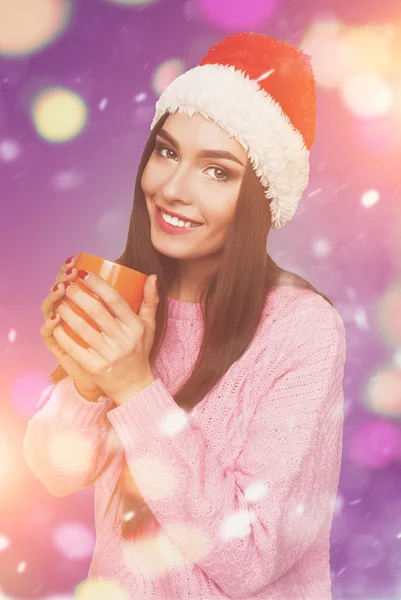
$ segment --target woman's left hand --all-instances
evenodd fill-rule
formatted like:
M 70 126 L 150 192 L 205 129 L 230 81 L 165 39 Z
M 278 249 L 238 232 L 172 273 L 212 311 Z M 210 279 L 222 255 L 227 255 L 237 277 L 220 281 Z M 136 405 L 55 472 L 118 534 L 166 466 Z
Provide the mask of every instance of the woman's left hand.
M 76 304 L 89 315 L 102 331 L 97 331 L 82 318 L 65 301 L 56 309 L 62 319 L 69 327 L 90 346 L 87 350 L 73 340 L 60 325 L 55 328 L 53 334 L 60 346 L 69 354 L 88 372 L 92 374 L 94 382 L 117 404 L 123 403 L 133 395 L 154 381 L 149 362 L 149 356 L 154 340 L 156 324 L 156 315 L 159 299 L 155 280 L 155 276 L 148 277 L 145 284 L 142 303 L 136 315 L 124 298 L 104 280 L 93 273 L 89 273 L 88 277 L 81 280 L 83 284 L 100 297 L 108 307 L 112 314 L 104 307 L 102 303 L 73 283 L 68 288 L 65 293 L 66 297 Z M 79 271 L 80 276 L 86 271 Z

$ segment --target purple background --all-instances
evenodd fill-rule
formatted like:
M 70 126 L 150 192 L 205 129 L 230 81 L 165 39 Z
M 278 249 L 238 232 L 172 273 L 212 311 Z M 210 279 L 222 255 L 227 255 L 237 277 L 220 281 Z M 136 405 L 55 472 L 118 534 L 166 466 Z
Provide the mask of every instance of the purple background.
M 54 529 L 66 521 L 80 522 L 87 535 L 93 534 L 93 488 L 65 498 L 53 498 L 27 468 L 22 455 L 22 442 L 28 420 L 37 410 L 38 396 L 48 384 L 46 378 L 57 363 L 47 351 L 38 332 L 43 322 L 40 307 L 64 259 L 83 250 L 113 260 L 124 250 L 138 161 L 148 136 L 158 95 L 152 86 L 156 70 L 168 59 L 182 60 L 185 70 L 196 66 L 211 45 L 234 31 L 255 31 L 297 44 L 314 19 L 330 15 L 351 26 L 401 22 L 400 2 L 342 0 L 270 2 L 271 14 L 262 10 L 268 5 L 264 0 L 249 2 L 239 21 L 235 19 L 236 2 L 202 3 L 164 0 L 148 6 L 123 6 L 98 0 L 73 3 L 68 25 L 50 44 L 23 57 L 0 56 L 0 143 L 16 143 L 20 154 L 13 160 L 0 160 L 0 393 L 0 591 L 8 598 L 71 598 L 74 588 L 87 576 L 91 545 L 84 556 L 67 555 L 55 547 Z M 399 343 L 385 339 L 378 311 L 386 290 L 399 279 L 400 233 L 400 145 L 392 145 L 389 150 L 358 142 L 356 119 L 343 105 L 336 90 L 318 89 L 317 137 L 311 153 L 311 179 L 294 219 L 281 230 L 272 230 L 267 247 L 279 265 L 300 273 L 331 298 L 346 324 L 348 349 L 344 380 L 345 410 L 343 463 L 331 540 L 331 570 L 334 599 L 400 598 L 401 594 L 401 462 L 399 414 L 385 415 L 370 409 L 366 401 L 366 387 L 373 374 L 390 365 L 400 374 Z M 75 138 L 61 143 L 47 142 L 37 133 L 29 111 L 35 94 L 47 85 L 61 85 L 80 94 L 90 111 L 85 128 Z M 368 211 L 360 203 L 361 195 L 372 187 L 380 192 L 380 201 Z M 319 240 L 329 242 L 329 252 L 318 254 Z M 84 542 L 80 539 L 70 542 L 70 550 Z M 380 120 L 370 122 L 372 127 L 382 127 Z M 99 106 L 103 98 L 108 100 L 102 111 Z

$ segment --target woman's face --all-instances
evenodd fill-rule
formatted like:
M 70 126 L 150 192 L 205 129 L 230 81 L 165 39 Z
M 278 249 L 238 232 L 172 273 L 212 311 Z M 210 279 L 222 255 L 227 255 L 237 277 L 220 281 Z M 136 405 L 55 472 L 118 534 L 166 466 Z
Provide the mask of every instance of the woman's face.
M 196 112 L 191 118 L 185 114 L 176 112 L 168 117 L 156 138 L 155 148 L 143 172 L 141 183 L 150 220 L 152 245 L 162 254 L 177 259 L 198 259 L 218 252 L 223 248 L 234 213 L 245 168 L 248 158 L 246 152 L 239 143 L 215 123 L 207 120 Z M 157 205 L 167 212 L 175 212 L 203 225 L 197 228 L 191 228 L 187 234 L 175 235 L 163 231 L 158 223 L 157 216 Z M 230 157 L 211 156 L 211 151 L 229 153 Z

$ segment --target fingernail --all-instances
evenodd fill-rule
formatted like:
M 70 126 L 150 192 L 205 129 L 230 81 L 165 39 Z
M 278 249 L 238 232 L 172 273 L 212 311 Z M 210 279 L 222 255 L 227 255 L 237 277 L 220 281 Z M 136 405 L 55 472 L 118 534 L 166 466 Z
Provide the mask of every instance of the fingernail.
M 68 264 L 75 258 L 72 256 L 70 257 L 65 260 L 65 264 Z
M 54 314 L 51 316 L 51 320 L 55 320 L 56 319 L 58 315 L 56 314 Z
M 72 274 L 73 270 L 73 268 L 70 268 L 66 270 L 66 274 L 68 275 Z
M 78 277 L 84 280 L 89 276 L 89 273 L 87 271 L 83 270 L 79 270 L 78 273 Z
M 64 285 L 66 291 L 71 284 L 71 282 L 64 282 L 63 281 Z
M 57 301 L 59 302 L 55 303 L 55 308 L 59 308 L 63 303 L 62 301 Z
M 58 282 L 53 288 L 53 292 L 56 292 L 58 289 Z

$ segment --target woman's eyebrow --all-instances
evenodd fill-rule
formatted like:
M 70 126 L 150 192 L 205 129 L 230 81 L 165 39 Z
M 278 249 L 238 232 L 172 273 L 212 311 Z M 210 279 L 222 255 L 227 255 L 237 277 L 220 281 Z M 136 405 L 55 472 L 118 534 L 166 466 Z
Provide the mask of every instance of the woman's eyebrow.
M 217 158 L 230 160 L 235 162 L 241 165 L 241 166 L 245 166 L 238 158 L 228 151 L 220 150 L 205 149 L 199 152 L 197 156 L 201 158 Z M 170 134 L 166 130 L 162 129 L 156 134 L 164 139 L 174 146 L 179 151 L 179 144 L 177 140 Z

